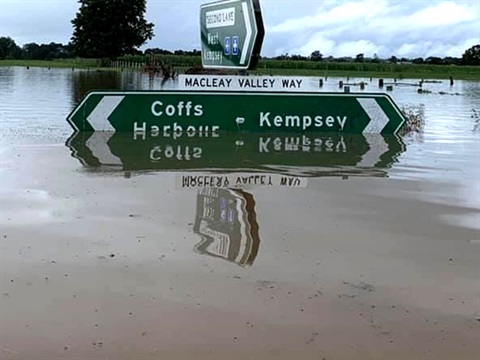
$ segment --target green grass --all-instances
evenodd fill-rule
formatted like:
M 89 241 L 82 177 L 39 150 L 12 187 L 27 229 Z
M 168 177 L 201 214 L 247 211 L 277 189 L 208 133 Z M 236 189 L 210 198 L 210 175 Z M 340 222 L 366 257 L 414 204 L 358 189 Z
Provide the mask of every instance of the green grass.
M 0 67 L 25 67 L 58 68 L 68 68 L 85 70 L 89 69 L 93 69 L 97 71 L 117 71 L 121 68 L 107 67 L 99 67 L 96 59 L 63 59 L 61 60 L 0 60 Z
M 448 79 L 451 75 L 454 79 L 461 80 L 480 80 L 480 66 L 433 65 L 417 64 L 397 64 L 375 63 L 343 63 L 329 62 L 264 60 L 259 62 L 258 66 L 254 73 L 261 74 L 310 76 L 351 77 L 351 78 L 360 77 L 372 78 L 423 79 Z
M 456 80 L 473 80 L 480 81 L 480 66 L 431 65 L 368 63 L 348 63 L 278 60 L 261 60 L 256 70 L 248 72 L 253 74 L 266 75 L 311 76 L 321 77 L 380 78 L 413 79 L 447 79 L 451 76 Z M 115 70 L 111 67 L 97 67 L 98 61 L 94 59 L 63 59 L 50 61 L 30 60 L 0 60 L 0 66 L 45 67 L 86 69 Z M 201 61 L 200 57 L 186 56 L 163 55 L 156 58 L 172 65 L 177 71 L 182 72 L 191 67 L 200 65 Z M 143 55 L 134 57 L 125 57 L 121 59 L 130 62 L 144 63 L 147 59 Z
M 415 69 L 408 71 L 397 72 L 395 71 L 359 71 L 337 70 L 321 70 L 299 69 L 267 69 L 257 68 L 256 70 L 251 72 L 252 74 L 265 75 L 305 76 L 325 77 L 360 78 L 375 78 L 410 79 L 447 79 L 451 76 L 456 80 L 473 80 L 480 81 L 480 69 L 468 71 L 443 71 L 415 71 Z
M 0 66 L 13 66 L 28 67 L 26 66 L 35 67 L 40 67 L 63 68 L 69 68 L 73 67 L 82 69 L 91 68 L 97 68 L 97 61 L 94 59 L 63 59 L 61 60 L 0 60 Z

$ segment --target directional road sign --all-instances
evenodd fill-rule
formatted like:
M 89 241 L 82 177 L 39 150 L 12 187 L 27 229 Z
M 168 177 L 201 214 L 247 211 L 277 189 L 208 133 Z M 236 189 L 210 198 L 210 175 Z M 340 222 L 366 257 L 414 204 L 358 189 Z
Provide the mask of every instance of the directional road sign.
M 264 29 L 259 0 L 225 0 L 201 5 L 200 12 L 201 35 L 202 51 L 202 63 L 204 68 L 231 69 L 248 69 L 254 68 L 258 60 L 260 54 L 264 36 Z
M 303 132 L 370 133 L 395 134 L 401 128 L 405 121 L 404 115 L 387 94 L 363 93 L 359 94 L 329 93 L 218 92 L 153 92 L 144 91 L 140 92 L 92 92 L 88 94 L 67 119 L 75 131 L 137 132 L 171 134 L 198 134 L 211 135 L 223 132 Z

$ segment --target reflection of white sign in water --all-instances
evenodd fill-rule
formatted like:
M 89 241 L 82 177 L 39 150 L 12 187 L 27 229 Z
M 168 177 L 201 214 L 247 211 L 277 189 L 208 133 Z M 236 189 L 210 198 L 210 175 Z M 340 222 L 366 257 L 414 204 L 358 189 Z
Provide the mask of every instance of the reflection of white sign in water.
M 255 202 L 252 195 L 241 190 L 210 188 L 199 189 L 197 196 L 196 217 L 193 231 L 201 237 L 201 241 L 194 248 L 196 252 L 228 260 L 243 266 L 252 264 L 257 255 L 260 241 L 258 233 L 258 225 L 256 221 Z
M 303 177 L 266 173 L 243 173 L 221 174 L 213 174 L 191 173 L 187 174 L 177 175 L 176 184 L 177 188 L 182 189 L 220 188 L 243 189 L 248 189 L 262 187 L 278 187 L 299 188 L 303 188 L 307 187 L 308 179 Z

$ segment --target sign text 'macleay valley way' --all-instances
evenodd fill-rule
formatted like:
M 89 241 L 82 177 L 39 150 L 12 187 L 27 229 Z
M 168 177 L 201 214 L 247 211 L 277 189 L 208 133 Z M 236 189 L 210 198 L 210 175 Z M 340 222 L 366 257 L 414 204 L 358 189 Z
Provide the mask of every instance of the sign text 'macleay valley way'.
M 290 90 L 306 90 L 306 79 L 299 77 L 263 77 L 258 76 L 250 77 L 220 76 L 183 75 L 179 75 L 180 83 L 185 89 L 193 89 L 198 90 L 202 89 L 211 90 L 281 90 L 285 89 Z

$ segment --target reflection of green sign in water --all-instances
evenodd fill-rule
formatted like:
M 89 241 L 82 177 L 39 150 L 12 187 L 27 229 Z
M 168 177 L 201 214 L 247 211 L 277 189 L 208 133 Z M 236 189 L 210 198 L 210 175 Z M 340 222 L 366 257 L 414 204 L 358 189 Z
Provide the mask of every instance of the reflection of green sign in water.
M 387 94 L 292 93 L 202 92 L 91 92 L 68 117 L 68 121 L 76 131 L 137 132 L 168 135 L 177 134 L 212 136 L 222 132 L 302 132 L 307 133 L 318 132 L 395 134 L 405 122 L 404 116 Z
M 255 202 L 252 195 L 243 191 L 226 189 L 210 188 L 205 188 L 198 191 L 196 217 L 193 231 L 201 237 L 201 242 L 195 246 L 195 251 L 228 260 L 243 266 L 253 264 L 258 252 L 260 242 L 255 210 Z
M 201 5 L 200 12 L 200 19 L 202 50 L 202 63 L 205 68 L 213 68 L 246 69 L 254 67 L 258 59 L 260 53 L 264 35 L 263 23 L 259 4 L 259 0 L 225 0 Z
M 372 173 L 372 169 L 383 169 L 391 167 L 397 160 L 398 156 L 406 150 L 402 141 L 394 135 L 369 134 L 365 135 L 324 133 L 320 134 L 223 134 L 218 137 L 189 137 L 185 135 L 179 138 L 174 137 L 152 136 L 144 134 L 104 133 L 75 133 L 67 144 L 72 151 L 73 156 L 89 167 L 101 170 L 114 170 L 130 171 L 141 170 L 176 171 L 197 171 L 270 172 L 306 176 L 310 177 L 350 173 L 359 175 Z M 385 172 L 377 170 L 376 175 L 384 176 Z

